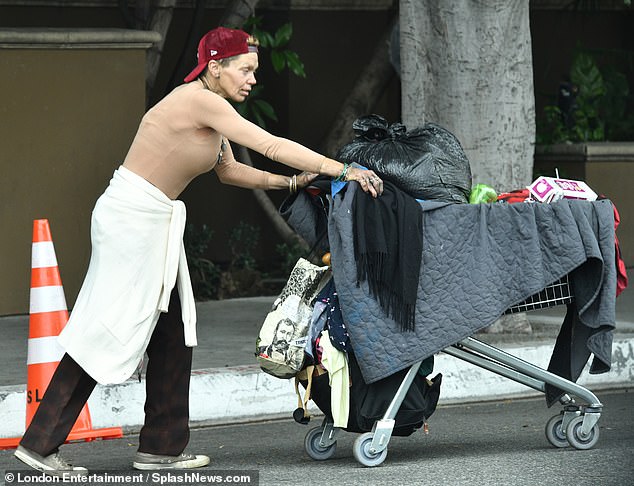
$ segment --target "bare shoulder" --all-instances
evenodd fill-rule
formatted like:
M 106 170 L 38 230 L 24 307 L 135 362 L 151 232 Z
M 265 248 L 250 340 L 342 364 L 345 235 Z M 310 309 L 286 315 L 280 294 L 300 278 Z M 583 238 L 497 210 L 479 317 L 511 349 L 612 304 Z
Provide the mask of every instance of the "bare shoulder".
M 181 86 L 188 86 L 182 90 L 185 96 L 191 96 L 196 102 L 209 107 L 214 107 L 217 109 L 234 109 L 226 99 L 219 95 L 202 87 L 189 83 L 190 87 L 186 84 Z

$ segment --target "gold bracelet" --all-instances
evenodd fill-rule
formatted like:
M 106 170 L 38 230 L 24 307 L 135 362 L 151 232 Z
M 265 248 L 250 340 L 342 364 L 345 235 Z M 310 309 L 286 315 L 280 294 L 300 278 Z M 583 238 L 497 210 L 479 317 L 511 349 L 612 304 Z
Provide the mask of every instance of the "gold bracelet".
M 298 176 L 294 175 L 293 176 L 289 178 L 289 193 L 291 194 L 295 194 L 297 191 L 297 177 Z

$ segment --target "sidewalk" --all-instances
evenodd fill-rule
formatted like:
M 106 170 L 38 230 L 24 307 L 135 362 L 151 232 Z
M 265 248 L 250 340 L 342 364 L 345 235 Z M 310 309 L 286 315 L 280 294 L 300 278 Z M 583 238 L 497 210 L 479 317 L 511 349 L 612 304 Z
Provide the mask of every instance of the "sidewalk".
M 245 422 L 279 416 L 290 417 L 297 404 L 292 381 L 273 378 L 261 372 L 254 359 L 255 341 L 262 322 L 275 297 L 269 296 L 197 303 L 199 346 L 194 349 L 190 402 L 192 425 Z M 0 415 L 3 419 L 0 425 L 0 437 L 19 437 L 24 431 L 28 316 L 0 317 L 3 339 L 0 343 Z M 436 357 L 434 372 L 444 374 L 440 403 L 445 404 L 540 394 L 531 389 L 440 352 Z M 478 338 L 542 368 L 546 368 L 565 310 L 563 306 L 527 313 L 533 329 L 533 334 L 478 334 Z M 578 382 L 594 391 L 609 388 L 632 386 L 634 373 L 634 289 L 630 287 L 617 298 L 617 321 L 613 349 L 613 370 L 606 374 L 590 375 L 585 370 Z M 144 383 L 132 378 L 123 384 L 105 387 L 99 385 L 88 402 L 94 428 L 121 426 L 130 431 L 137 430 L 143 423 Z

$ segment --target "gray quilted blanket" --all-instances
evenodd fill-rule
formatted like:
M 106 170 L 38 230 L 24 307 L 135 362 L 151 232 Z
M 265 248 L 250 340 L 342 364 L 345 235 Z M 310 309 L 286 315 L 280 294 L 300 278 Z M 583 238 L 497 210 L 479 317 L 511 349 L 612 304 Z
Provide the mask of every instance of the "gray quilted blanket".
M 388 376 L 451 345 L 491 324 L 507 310 L 565 275 L 570 273 L 578 317 L 576 325 L 583 326 L 588 340 L 567 351 L 586 357 L 594 353 L 592 371 L 600 372 L 609 370 L 611 361 L 612 331 L 615 324 L 615 299 L 616 281 L 613 208 L 609 200 L 591 202 L 566 200 L 550 204 L 449 204 L 434 202 L 420 202 L 423 210 L 423 252 L 416 308 L 415 332 L 402 332 L 394 321 L 387 317 L 371 295 L 365 281 L 357 286 L 351 204 L 357 184 L 348 184 L 347 190 L 336 194 L 330 209 L 328 228 L 333 273 L 344 319 L 347 324 L 352 345 L 365 380 L 370 383 Z

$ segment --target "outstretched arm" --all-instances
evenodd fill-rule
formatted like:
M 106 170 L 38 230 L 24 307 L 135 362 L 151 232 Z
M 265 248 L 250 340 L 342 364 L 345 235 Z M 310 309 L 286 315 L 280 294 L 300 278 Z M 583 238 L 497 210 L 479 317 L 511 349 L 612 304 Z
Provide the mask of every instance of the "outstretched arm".
M 209 91 L 201 91 L 195 94 L 197 99 L 194 105 L 194 119 L 203 126 L 209 126 L 230 140 L 249 148 L 273 160 L 294 168 L 311 173 L 337 177 L 347 181 L 356 181 L 360 183 L 362 189 L 376 197 L 383 192 L 383 182 L 372 170 L 364 170 L 348 166 L 317 153 L 293 141 L 272 135 L 265 130 L 240 116 L 230 104 L 223 98 Z M 283 176 L 276 176 L 275 180 L 270 181 L 271 189 L 283 183 Z M 238 173 L 231 176 L 231 184 L 240 185 Z M 259 183 L 265 184 L 266 180 Z
M 216 165 L 215 170 L 221 182 L 223 183 L 245 188 L 270 190 L 277 189 L 288 189 L 292 192 L 297 189 L 302 188 L 309 184 L 317 175 L 312 173 L 304 172 L 293 177 L 273 173 L 255 168 L 237 161 L 234 156 L 230 144 L 227 144 L 221 161 Z

